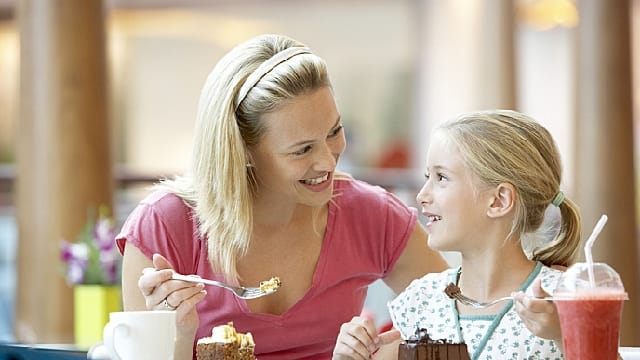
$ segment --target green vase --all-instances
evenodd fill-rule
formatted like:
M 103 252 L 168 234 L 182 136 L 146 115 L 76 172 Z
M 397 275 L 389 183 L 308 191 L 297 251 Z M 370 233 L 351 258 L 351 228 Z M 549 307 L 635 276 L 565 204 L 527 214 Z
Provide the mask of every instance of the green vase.
M 109 322 L 109 313 L 121 311 L 121 291 L 120 286 L 114 285 L 76 285 L 74 288 L 74 334 L 76 346 L 82 349 L 87 349 L 101 340 L 104 326 Z

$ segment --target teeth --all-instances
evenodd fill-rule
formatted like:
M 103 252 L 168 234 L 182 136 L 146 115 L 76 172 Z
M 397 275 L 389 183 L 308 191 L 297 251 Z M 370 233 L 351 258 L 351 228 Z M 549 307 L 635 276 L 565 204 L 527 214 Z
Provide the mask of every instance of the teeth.
M 442 219 L 442 217 L 437 215 L 432 215 L 428 216 L 428 218 L 431 222 L 438 221 Z
M 312 179 L 303 180 L 302 182 L 309 185 L 316 185 L 328 180 L 329 173 L 328 175 L 328 173 L 324 175 L 324 176 Z

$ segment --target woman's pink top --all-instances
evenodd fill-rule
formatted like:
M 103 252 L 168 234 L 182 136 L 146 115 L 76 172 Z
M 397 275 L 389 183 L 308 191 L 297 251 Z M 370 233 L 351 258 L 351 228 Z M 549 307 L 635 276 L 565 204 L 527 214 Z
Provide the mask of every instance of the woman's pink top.
M 283 314 L 251 313 L 244 300 L 237 299 L 230 291 L 214 287 L 207 287 L 208 295 L 197 306 L 201 322 L 195 339 L 210 336 L 212 327 L 232 321 L 238 332 L 251 332 L 256 344 L 255 353 L 260 360 L 277 359 L 330 359 L 341 325 L 361 313 L 368 285 L 388 274 L 401 254 L 416 224 L 417 216 L 415 209 L 408 207 L 392 194 L 379 187 L 355 180 L 334 180 L 334 196 L 329 206 L 326 232 L 311 286 L 305 295 Z M 213 273 L 207 259 L 206 242 L 198 233 L 193 211 L 177 196 L 163 192 L 154 192 L 141 202 L 129 216 L 116 240 L 120 252 L 124 251 L 125 243 L 129 242 L 151 259 L 153 253 L 160 253 L 172 263 L 176 271 L 183 274 L 196 274 L 204 278 L 223 280 L 218 274 Z M 286 262 L 286 253 L 281 259 Z

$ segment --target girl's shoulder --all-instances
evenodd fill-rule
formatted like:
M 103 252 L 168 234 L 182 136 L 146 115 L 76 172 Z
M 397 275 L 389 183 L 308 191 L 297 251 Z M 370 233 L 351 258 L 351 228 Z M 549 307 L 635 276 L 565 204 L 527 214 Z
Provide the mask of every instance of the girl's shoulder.
M 438 273 L 428 273 L 420 278 L 413 280 L 407 288 L 414 286 L 423 286 L 428 285 L 431 287 L 447 286 L 451 282 L 456 282 L 456 278 L 459 270 L 459 268 L 450 268 Z
M 547 293 L 552 294 L 557 284 L 558 280 L 564 271 L 556 269 L 543 265 L 540 270 L 538 277 L 540 278 L 541 282 L 542 289 Z
M 451 268 L 439 273 L 429 273 L 420 278 L 414 280 L 400 293 L 396 299 L 402 299 L 407 300 L 412 298 L 419 299 L 430 299 L 435 297 L 440 298 L 445 295 L 444 290 L 449 283 L 454 282 L 457 275 L 458 269 L 456 268 Z
M 451 325 L 455 323 L 455 313 L 452 300 L 447 297 L 444 290 L 450 281 L 455 278 L 458 269 L 451 269 L 438 273 L 430 273 L 414 281 L 402 292 L 388 304 L 389 313 L 395 328 L 399 330 L 405 339 L 412 334 L 418 328 L 430 328 L 430 335 L 436 335 L 440 338 L 448 338 L 453 339 L 454 333 L 450 331 Z

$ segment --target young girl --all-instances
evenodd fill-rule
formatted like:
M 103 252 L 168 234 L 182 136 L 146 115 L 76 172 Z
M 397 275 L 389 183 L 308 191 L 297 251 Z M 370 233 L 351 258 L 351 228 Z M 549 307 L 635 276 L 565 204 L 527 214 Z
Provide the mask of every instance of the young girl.
M 466 343 L 472 359 L 563 359 L 560 334 L 554 305 L 547 301 L 539 319 L 522 319 L 512 301 L 506 301 L 484 309 L 475 309 L 450 299 L 443 291 L 449 283 L 457 284 L 465 295 L 480 301 L 489 301 L 521 291 L 533 296 L 534 279 L 539 279 L 545 292 L 552 293 L 559 273 L 549 265 L 570 265 L 578 249 L 581 227 L 578 209 L 561 191 L 561 166 L 559 153 L 550 133 L 533 119 L 513 111 L 497 110 L 467 114 L 445 123 L 436 129 L 429 147 L 425 177 L 426 182 L 416 198 L 426 219 L 430 247 L 442 251 L 458 251 L 461 255 L 461 266 L 438 274 L 429 274 L 415 281 L 388 305 L 394 325 L 406 339 L 419 328 L 426 328 L 431 338 Z M 524 294 L 517 294 L 520 302 Z

